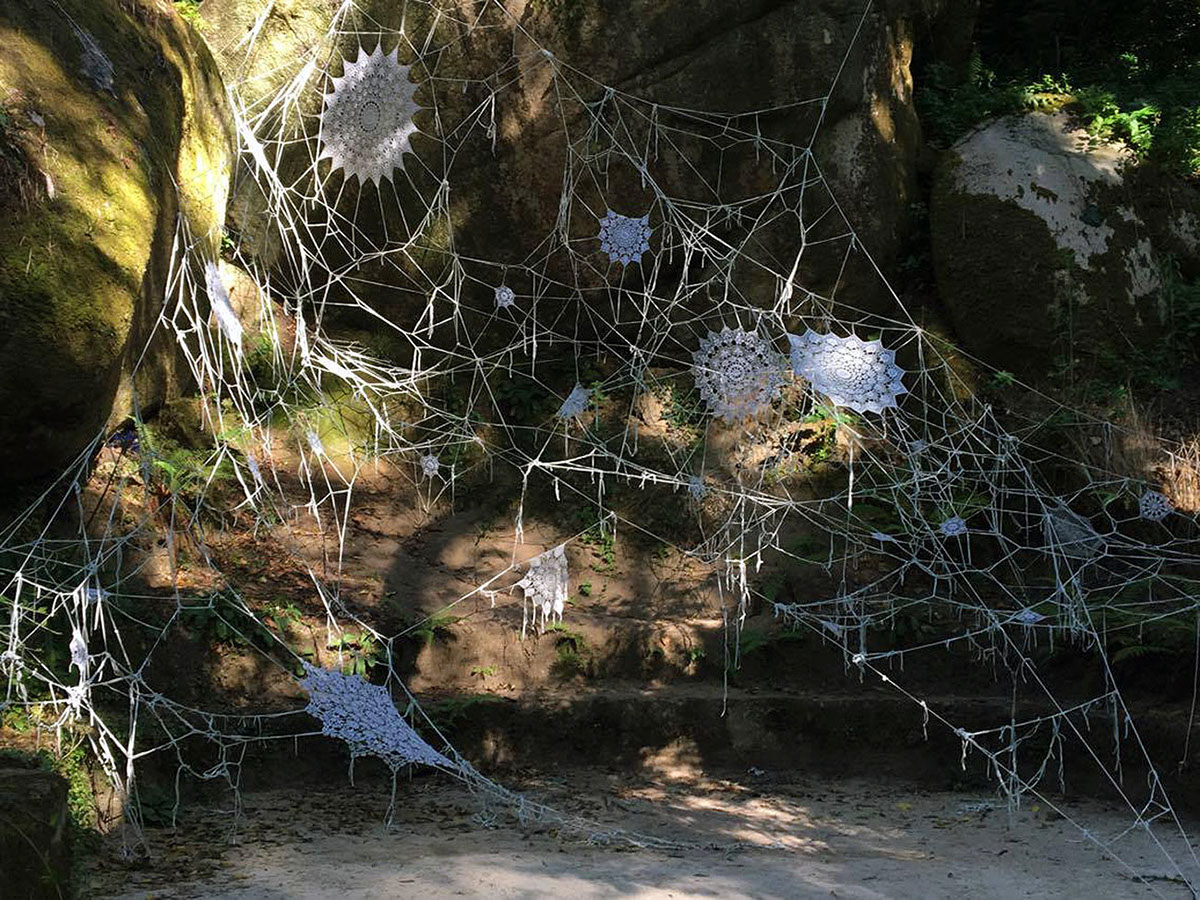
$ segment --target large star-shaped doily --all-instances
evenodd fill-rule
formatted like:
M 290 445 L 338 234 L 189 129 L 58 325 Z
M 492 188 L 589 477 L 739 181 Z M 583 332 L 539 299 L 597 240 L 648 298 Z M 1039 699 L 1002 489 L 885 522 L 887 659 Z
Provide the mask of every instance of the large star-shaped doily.
M 609 255 L 610 262 L 621 262 L 623 266 L 633 262 L 640 262 L 643 254 L 649 250 L 649 240 L 651 233 L 648 215 L 640 217 L 630 217 L 608 210 L 606 216 L 599 221 L 601 250 Z
M 333 92 L 325 95 L 321 121 L 321 148 L 318 159 L 330 158 L 334 169 L 343 168 L 346 177 L 356 177 L 360 183 L 370 180 L 378 186 L 382 179 L 390 180 L 395 169 L 403 169 L 403 154 L 412 150 L 410 138 L 417 129 L 413 118 L 421 108 L 414 100 L 417 85 L 410 80 L 411 67 L 398 63 L 398 48 L 388 55 L 379 47 L 369 56 L 360 45 L 357 61 L 344 60 L 344 76 L 332 78 Z
M 863 341 L 856 336 L 841 337 L 831 334 L 820 334 L 810 329 L 802 336 L 789 334 L 792 366 L 795 374 L 807 380 L 817 392 L 826 396 L 834 405 L 848 408 L 858 412 L 882 412 L 885 408 L 897 406 L 897 396 L 909 392 L 902 382 L 904 370 L 895 364 L 895 351 L 883 348 L 879 340 Z

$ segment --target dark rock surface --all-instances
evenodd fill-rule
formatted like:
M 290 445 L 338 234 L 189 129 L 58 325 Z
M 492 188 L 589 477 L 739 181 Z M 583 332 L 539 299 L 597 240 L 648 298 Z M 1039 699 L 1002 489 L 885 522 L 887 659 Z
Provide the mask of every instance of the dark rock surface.
M 13 900 L 41 900 L 66 896 L 69 862 L 66 834 L 68 818 L 66 781 L 57 774 L 37 769 L 12 768 L 0 771 L 0 895 Z

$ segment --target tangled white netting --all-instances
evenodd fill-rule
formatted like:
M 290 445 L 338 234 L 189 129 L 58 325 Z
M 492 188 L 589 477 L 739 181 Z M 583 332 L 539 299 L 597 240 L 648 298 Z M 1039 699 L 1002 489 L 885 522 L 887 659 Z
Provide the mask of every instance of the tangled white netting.
M 307 732 L 305 709 L 358 753 L 438 766 L 490 786 L 446 744 L 396 674 L 395 642 L 426 622 L 382 634 L 343 589 L 343 548 L 359 479 L 377 461 L 396 463 L 423 504 L 462 503 L 455 486 L 506 471 L 515 475 L 514 559 L 445 607 L 519 586 L 542 625 L 565 614 L 569 548 L 630 533 L 650 539 L 702 567 L 734 631 L 755 602 L 843 652 L 849 671 L 876 675 L 987 762 L 1009 800 L 1046 795 L 1070 739 L 1128 800 L 1132 830 L 1182 829 L 1114 675 L 1107 641 L 1161 621 L 1192 621 L 1200 607 L 1195 522 L 1154 487 L 1079 461 L 1043 440 L 1048 424 L 1113 431 L 1060 408 L 1036 420 L 998 413 L 972 391 L 946 348 L 910 316 L 898 296 L 887 314 L 857 308 L 843 273 L 883 280 L 827 180 L 812 147 L 832 91 L 776 109 L 723 114 L 652 103 L 595 81 L 549 54 L 496 2 L 467 17 L 468 5 L 410 2 L 404 29 L 385 28 L 348 0 L 290 78 L 264 100 L 230 85 L 243 163 L 235 193 L 260 205 L 243 219 L 237 291 L 212 259 L 214 235 L 194 235 L 183 218 L 161 324 L 191 369 L 214 445 L 199 478 L 136 430 L 97 440 L 44 498 L 0 533 L 4 707 L 42 709 L 51 728 L 78 721 L 117 785 L 132 788 L 137 759 L 172 751 L 190 774 L 234 783 L 246 745 Z M 200 620 L 239 636 L 311 691 L 308 708 L 250 714 L 163 693 L 154 671 L 180 625 Z M 348 676 L 315 669 L 281 638 L 280 610 L 264 611 L 210 558 L 210 533 L 223 521 L 249 522 L 295 549 L 325 619 L 331 658 Z M 456 191 L 497 216 L 496 171 L 486 169 L 520 78 L 536 80 L 549 117 L 559 193 L 538 230 L 470 221 Z M 965 729 L 892 667 L 946 650 L 980 658 L 1044 697 L 1042 711 Z M 583 529 L 527 565 L 515 561 L 539 489 L 589 512 Z M 1105 681 L 1095 692 L 1060 700 L 1034 658 L 1041 648 L 1070 643 L 1099 654 Z M 166 532 L 174 585 L 167 592 L 143 588 L 144 537 Z M 508 48 L 489 71 L 446 74 L 472 39 Z M 1115 753 L 1103 760 L 1083 738 L 1097 709 L 1111 716 Z M 218 573 L 206 587 L 175 577 L 177 544 Z M 784 602 L 759 572 L 808 571 L 804 592 Z M 1149 789 L 1121 787 L 1121 753 L 1141 759 Z M 371 688 L 355 674 L 354 650 L 369 641 L 378 649 Z M 236 501 L 214 510 L 218 472 L 237 484 Z M 71 635 L 67 665 L 43 651 L 58 631 Z M 1195 858 L 1176 859 L 1160 844 L 1176 878 L 1193 879 Z M 1124 835 L 1097 835 L 1082 832 L 1120 860 Z M 320 534 L 322 562 L 301 551 L 305 529 Z M 181 748 L 202 741 L 215 756 L 200 767 Z

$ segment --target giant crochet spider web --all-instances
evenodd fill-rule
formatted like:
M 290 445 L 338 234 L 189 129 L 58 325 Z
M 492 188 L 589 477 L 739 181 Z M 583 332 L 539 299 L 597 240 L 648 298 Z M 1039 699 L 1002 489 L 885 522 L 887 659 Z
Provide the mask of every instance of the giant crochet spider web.
M 402 23 L 346 0 L 281 84 L 257 94 L 253 78 L 230 86 L 242 160 L 234 193 L 241 231 L 233 264 L 215 261 L 219 242 L 179 221 L 177 257 L 160 320 L 195 382 L 212 447 L 197 477 L 182 481 L 174 458 L 141 428 L 99 437 L 43 499 L 2 531 L 0 638 L 6 706 L 36 710 L 50 729 L 85 722 L 87 739 L 117 786 L 134 792 L 137 760 L 174 753 L 183 772 L 236 784 L 248 744 L 320 732 L 391 765 L 432 764 L 527 812 L 534 808 L 483 778 L 437 732 L 401 679 L 399 643 L 438 616 L 487 597 L 502 611 L 517 586 L 542 618 L 574 615 L 564 604 L 585 548 L 650 542 L 686 560 L 729 628 L 736 666 L 738 626 L 758 605 L 841 652 L 851 675 L 877 677 L 913 703 L 914 716 L 955 736 L 966 759 L 982 760 L 1012 804 L 1031 794 L 1046 802 L 1071 743 L 1128 803 L 1131 828 L 1159 845 L 1173 875 L 1195 884 L 1195 855 L 1169 850 L 1164 833 L 1183 832 L 1104 646 L 1107 638 L 1165 621 L 1191 621 L 1198 609 L 1193 511 L 1163 495 L 1164 486 L 1079 460 L 1042 440 L 1046 420 L 997 415 L 896 296 L 886 314 L 858 307 L 851 284 L 886 286 L 813 149 L 836 83 L 872 10 L 850 24 L 829 67 L 829 90 L 767 110 L 712 112 L 646 99 L 599 82 L 548 52 L 504 6 L 407 2 Z M 436 611 L 385 632 L 348 587 L 355 564 L 345 558 L 361 484 L 384 465 L 421 514 L 462 507 L 492 483 L 511 486 L 510 555 L 439 595 Z M 296 691 L 287 708 L 234 710 L 220 698 L 173 697 L 158 674 L 181 632 L 202 622 L 239 636 Z M 327 638 L 322 660 L 300 658 L 278 621 L 212 553 L 225 525 L 248 526 L 286 550 Z M 1006 672 L 1039 702 L 970 726 L 948 719 L 932 693 L 907 685 L 902 666 L 950 650 Z M 1100 654 L 1104 681 L 1084 696 L 1063 693 L 1039 667 L 1040 649 L 1069 643 Z M 785 603 L 765 576 L 804 571 L 804 590 Z M 1099 712 L 1111 726 L 1112 752 L 1102 757 L 1087 736 Z M 1094 835 L 1081 819 L 1082 834 L 1121 860 L 1125 835 Z M 57 633 L 70 634 L 67 669 L 42 652 Z M 270 17 L 262 15 L 241 45 L 249 66 Z M 535 167 L 520 168 L 524 132 L 539 150 Z M 566 503 L 587 514 L 570 524 L 553 515 Z M 1121 783 L 1135 760 L 1147 783 Z M 1079 434 L 1114 429 L 1080 418 Z

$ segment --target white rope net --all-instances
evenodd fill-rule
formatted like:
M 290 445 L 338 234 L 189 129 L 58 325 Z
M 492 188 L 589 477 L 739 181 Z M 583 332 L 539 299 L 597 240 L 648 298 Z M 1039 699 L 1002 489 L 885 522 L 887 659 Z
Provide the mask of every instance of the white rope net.
M 253 299 L 236 310 L 212 241 L 181 220 L 160 330 L 173 338 L 199 391 L 214 450 L 190 483 L 140 427 L 98 439 L 46 495 L 0 534 L 0 655 L 5 707 L 49 709 L 48 727 L 84 722 L 91 747 L 118 785 L 133 790 L 139 760 L 172 752 L 188 774 L 236 783 L 247 746 L 312 732 L 305 710 L 359 754 L 441 767 L 528 813 L 536 807 L 488 782 L 446 744 L 395 673 L 394 647 L 419 624 L 383 634 L 341 594 L 344 542 L 360 476 L 382 461 L 394 464 L 423 503 L 462 503 L 455 486 L 508 469 L 520 487 L 512 533 L 514 559 L 450 605 L 519 588 L 539 625 L 563 618 L 570 577 L 563 548 L 586 538 L 582 530 L 527 564 L 515 562 L 533 493 L 545 488 L 588 510 L 603 535 L 635 532 L 671 548 L 707 570 L 734 632 L 755 603 L 843 650 L 849 672 L 882 679 L 991 766 L 998 788 L 1015 804 L 1053 789 L 1065 742 L 1082 738 L 1094 708 L 1111 716 L 1113 753 L 1091 760 L 1129 803 L 1130 829 L 1150 834 L 1176 877 L 1193 884 L 1197 859 L 1170 853 L 1159 835 L 1183 830 L 1118 685 L 1107 640 L 1164 622 L 1196 627 L 1198 563 L 1195 522 L 1152 484 L 1086 464 L 1044 440 L 1050 425 L 1112 436 L 1113 428 L 1057 406 L 1037 420 L 993 410 L 972 391 L 954 352 L 915 321 L 898 296 L 887 314 L 858 307 L 843 286 L 850 271 L 883 281 L 812 150 L 831 92 L 776 109 L 720 113 L 659 105 L 597 82 L 548 53 L 498 4 L 408 3 L 401 28 L 386 27 L 348 0 L 278 90 L 258 100 L 230 85 L 242 161 L 235 196 L 258 198 L 236 257 Z M 333 646 L 353 629 L 383 649 L 375 685 L 313 667 L 279 637 L 279 629 L 208 556 L 208 541 L 223 520 L 287 535 L 314 526 L 329 549 L 327 566 L 304 565 Z M 248 639 L 264 661 L 311 691 L 308 707 L 258 714 L 171 695 L 153 680 L 155 658 L 171 653 L 174 628 L 200 616 Z M 546 159 L 561 162 L 559 203 L 540 228 L 486 227 L 473 219 L 500 211 L 462 208 L 459 189 L 475 203 L 508 190 L 496 138 L 520 80 L 536 76 L 556 127 L 544 136 Z M 970 730 L 940 714 L 935 698 L 905 686 L 904 663 L 959 649 L 1044 695 L 1047 712 Z M 219 574 L 204 591 L 177 578 L 168 593 L 138 589 L 147 535 L 164 533 Z M 1099 654 L 1105 683 L 1093 694 L 1060 698 L 1039 667 L 1039 649 L 1070 644 Z M 782 602 L 765 587 L 763 572 L 806 571 L 805 595 Z M 466 43 L 511 48 L 491 71 L 473 74 Z M 1080 821 L 1081 832 L 1120 860 L 1125 835 L 1095 835 Z M 1126 790 L 1120 772 L 1136 756 L 1150 783 Z M 686 527 L 638 514 L 648 503 L 669 505 Z M 349 322 L 376 336 L 371 344 L 335 338 Z M 648 397 L 668 411 L 652 423 L 636 413 Z M 212 750 L 205 768 L 182 750 L 200 741 Z M 813 446 L 841 464 L 813 474 Z M 1049 752 L 1030 756 L 1024 746 L 1049 733 Z M 69 633 L 69 661 L 45 649 Z M 274 461 L 285 442 L 297 461 L 286 471 Z M 237 486 L 234 499 L 212 488 L 219 477 Z M 256 30 L 242 44 L 248 59 L 256 52 Z M 923 622 L 902 636 L 896 622 Z

